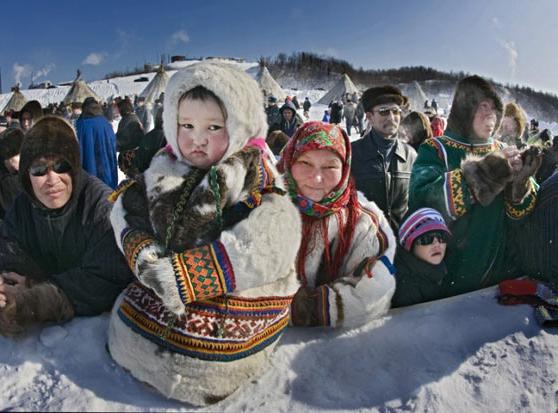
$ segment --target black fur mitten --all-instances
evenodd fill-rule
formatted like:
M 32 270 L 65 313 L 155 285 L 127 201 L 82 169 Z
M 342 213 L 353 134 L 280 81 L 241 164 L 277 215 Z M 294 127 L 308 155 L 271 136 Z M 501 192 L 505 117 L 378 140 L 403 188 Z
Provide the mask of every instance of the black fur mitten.
M 469 188 L 476 200 L 483 206 L 489 205 L 506 186 L 511 181 L 513 176 L 511 167 L 507 159 L 500 151 L 490 153 L 484 157 L 480 157 L 475 155 L 468 155 L 461 163 L 462 173 Z
M 530 186 L 529 182 L 531 177 L 534 176 L 541 165 L 543 156 L 542 151 L 536 146 L 530 146 L 523 150 L 521 154 L 521 158 L 523 164 L 521 169 L 513 174 L 512 180 L 507 190 L 510 194 L 511 198 L 514 203 L 520 203 L 529 192 Z
M 55 322 L 60 323 L 69 320 L 74 317 L 74 308 L 65 293 L 52 283 L 45 282 L 35 284 L 30 287 L 22 289 L 16 293 L 14 300 L 8 303 L 6 307 L 0 310 L 0 334 L 7 337 L 17 337 L 25 333 L 28 328 L 34 324 L 45 322 Z

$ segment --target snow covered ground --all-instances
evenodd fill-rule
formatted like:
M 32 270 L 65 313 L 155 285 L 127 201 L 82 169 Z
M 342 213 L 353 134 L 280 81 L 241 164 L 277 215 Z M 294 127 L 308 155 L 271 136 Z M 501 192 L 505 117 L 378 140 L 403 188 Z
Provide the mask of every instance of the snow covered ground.
M 465 295 L 392 311 L 384 318 L 354 330 L 289 329 L 280 341 L 271 363 L 263 375 L 218 404 L 202 410 L 235 412 L 342 411 L 515 412 L 550 412 L 558 409 L 558 338 L 555 331 L 539 329 L 530 306 L 502 306 L 496 303 L 494 287 Z M 134 411 L 195 410 L 193 407 L 165 399 L 150 387 L 135 380 L 112 361 L 105 349 L 108 314 L 97 317 L 76 319 L 62 326 L 52 326 L 37 330 L 21 341 L 0 338 L 0 410 L 5 411 L 37 410 L 44 411 Z

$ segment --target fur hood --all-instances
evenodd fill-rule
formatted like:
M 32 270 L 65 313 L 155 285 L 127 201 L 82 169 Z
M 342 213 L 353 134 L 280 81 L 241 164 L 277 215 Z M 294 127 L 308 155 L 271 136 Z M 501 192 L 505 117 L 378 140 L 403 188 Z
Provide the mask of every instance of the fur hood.
M 25 191 L 34 199 L 34 195 L 29 176 L 28 171 L 32 163 L 37 157 L 47 155 L 57 155 L 62 157 L 68 161 L 72 167 L 71 173 L 75 191 L 81 170 L 80 149 L 79 144 L 74 129 L 68 122 L 61 118 L 56 116 L 46 116 L 41 119 L 26 133 L 21 147 L 20 156 L 19 174 L 22 185 Z
M 165 93 L 164 101 L 163 126 L 165 137 L 179 160 L 183 161 L 177 142 L 177 132 L 178 102 L 183 94 L 197 86 L 203 86 L 212 92 L 222 100 L 227 112 L 226 126 L 229 136 L 229 146 L 221 161 L 243 148 L 251 137 L 266 137 L 268 127 L 264 110 L 263 97 L 257 83 L 243 71 L 229 64 L 212 62 L 202 62 L 192 65 L 176 73 L 169 81 Z
M 503 108 L 503 104 L 494 87 L 484 79 L 478 76 L 470 76 L 459 81 L 454 96 L 446 130 L 459 136 L 466 139 L 470 139 L 473 135 L 473 121 L 476 110 L 481 101 L 487 99 L 493 99 L 497 113 L 496 130 L 498 129 L 502 118 Z

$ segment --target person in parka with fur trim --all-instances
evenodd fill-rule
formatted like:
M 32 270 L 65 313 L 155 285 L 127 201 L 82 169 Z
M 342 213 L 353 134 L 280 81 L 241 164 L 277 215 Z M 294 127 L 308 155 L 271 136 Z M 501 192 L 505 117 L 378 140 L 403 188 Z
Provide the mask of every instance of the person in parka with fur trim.
M 8 211 L 0 232 L 0 334 L 14 336 L 24 333 L 29 326 L 36 323 L 65 321 L 75 316 L 92 316 L 110 310 L 117 296 L 131 280 L 132 275 L 117 248 L 109 219 L 111 203 L 106 199 L 112 190 L 103 183 L 81 169 L 79 144 L 73 129 L 67 121 L 55 116 L 44 116 L 25 134 L 20 153 L 19 176 L 23 190 Z
M 395 283 L 393 262 L 396 246 L 394 234 L 384 214 L 375 203 L 358 195 L 350 173 L 351 145 L 347 133 L 337 125 L 314 121 L 303 124 L 284 149 L 279 169 L 284 170 L 291 198 L 300 211 L 303 223 L 303 239 L 297 260 L 297 273 L 302 285 L 291 305 L 292 323 L 296 326 L 353 327 L 384 315 L 390 307 L 390 301 L 395 289 Z
M 447 264 L 448 274 L 444 279 L 441 297 L 456 295 L 495 284 L 502 280 L 518 276 L 511 267 L 512 257 L 507 254 L 507 233 L 513 223 L 522 219 L 533 211 L 537 197 L 537 186 L 532 177 L 540 164 L 538 149 L 528 149 L 520 153 L 513 145 L 508 147 L 491 137 L 502 119 L 502 103 L 492 85 L 478 76 L 470 76 L 458 83 L 444 136 L 427 140 L 421 145 L 411 176 L 409 209 L 413 210 L 423 207 L 431 207 L 441 212 L 453 235 L 448 244 Z
M 299 286 L 294 264 L 301 237 L 300 217 L 286 194 L 280 175 L 258 150 L 246 145 L 251 137 L 266 137 L 267 125 L 261 93 L 256 82 L 239 69 L 223 63 L 201 62 L 179 71 L 169 81 L 165 94 L 163 124 L 168 146 L 154 156 L 148 169 L 134 181 L 128 182 L 115 192 L 116 199 L 111 218 L 117 242 L 137 278 L 123 293 L 113 309 L 108 336 L 109 349 L 113 359 L 138 379 L 150 384 L 167 397 L 198 405 L 207 405 L 221 400 L 258 374 L 264 367 L 289 320 L 289 305 Z

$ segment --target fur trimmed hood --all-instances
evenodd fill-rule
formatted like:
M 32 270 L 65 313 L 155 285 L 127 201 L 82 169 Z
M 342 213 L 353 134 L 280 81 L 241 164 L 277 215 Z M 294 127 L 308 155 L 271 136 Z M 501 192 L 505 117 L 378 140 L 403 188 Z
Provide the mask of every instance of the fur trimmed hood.
M 229 64 L 212 62 L 201 62 L 192 65 L 176 73 L 168 82 L 164 99 L 163 126 L 165 136 L 173 151 L 179 160 L 184 161 L 177 142 L 177 131 L 178 103 L 183 94 L 197 86 L 202 86 L 209 90 L 221 99 L 227 112 L 226 126 L 229 137 L 229 147 L 220 162 L 244 147 L 250 138 L 260 136 L 265 138 L 268 126 L 264 110 L 263 97 L 257 83 L 243 71 Z
M 498 128 L 502 119 L 503 107 L 502 102 L 495 89 L 489 82 L 482 78 L 476 75 L 465 78 L 458 82 L 454 96 L 450 113 L 448 119 L 446 130 L 466 139 L 470 139 L 473 135 L 473 121 L 476 110 L 481 101 L 487 99 L 493 100 L 497 112 L 496 131 Z
M 66 120 L 56 116 L 46 116 L 42 118 L 26 133 L 21 147 L 19 171 L 20 180 L 25 191 L 34 199 L 34 195 L 29 176 L 28 171 L 32 163 L 37 157 L 47 155 L 57 155 L 64 158 L 71 164 L 72 168 L 71 174 L 74 185 L 74 192 L 77 185 L 79 174 L 81 169 L 80 148 L 74 129 Z

